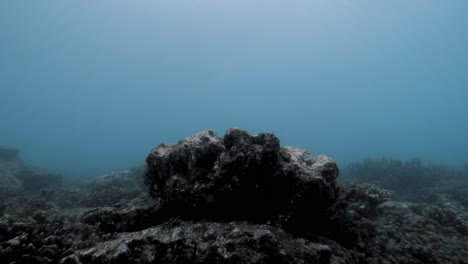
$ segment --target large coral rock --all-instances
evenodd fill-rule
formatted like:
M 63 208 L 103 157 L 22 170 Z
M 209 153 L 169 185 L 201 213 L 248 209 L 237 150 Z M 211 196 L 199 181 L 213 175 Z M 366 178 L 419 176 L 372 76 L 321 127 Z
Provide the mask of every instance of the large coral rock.
M 78 252 L 62 260 L 63 264 L 93 263 L 218 263 L 330 263 L 332 255 L 332 247 L 326 244 L 313 242 L 299 238 L 295 238 L 281 230 L 267 225 L 251 225 L 243 223 L 185 222 L 181 221 L 171 221 L 162 225 L 137 232 L 120 234 L 117 239 L 102 243 L 92 248 Z
M 257 135 L 252 135 L 245 131 L 235 128 L 227 131 L 223 138 L 218 138 L 213 131 L 205 131 L 187 138 L 173 145 L 162 144 L 153 149 L 146 160 L 147 166 L 145 176 L 145 182 L 149 189 L 150 194 L 161 202 L 163 208 L 168 216 L 176 216 L 222 220 L 249 220 L 261 223 L 278 223 L 283 226 L 302 229 L 313 227 L 314 223 L 323 222 L 327 211 L 335 202 L 337 196 L 336 179 L 338 172 L 337 164 L 325 156 L 314 156 L 300 149 L 280 146 L 280 140 L 273 134 L 264 132 Z

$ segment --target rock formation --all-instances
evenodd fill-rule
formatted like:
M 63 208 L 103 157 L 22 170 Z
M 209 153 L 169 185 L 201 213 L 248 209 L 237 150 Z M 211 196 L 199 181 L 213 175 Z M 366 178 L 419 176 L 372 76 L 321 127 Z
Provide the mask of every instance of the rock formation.
M 246 220 L 258 223 L 274 223 L 291 230 L 309 231 L 321 227 L 314 224 L 326 220 L 327 210 L 335 203 L 338 193 L 335 180 L 338 174 L 337 164 L 325 156 L 315 157 L 300 149 L 280 146 L 279 139 L 271 133 L 261 133 L 255 136 L 235 128 L 227 131 L 223 138 L 218 138 L 213 131 L 205 131 L 192 136 L 172 145 L 162 144 L 153 149 L 146 160 L 147 166 L 145 177 L 145 182 L 152 197 L 161 201 L 162 210 L 169 216 L 180 216 L 191 219 L 208 219 L 225 221 L 238 220 Z
M 227 131 L 223 138 L 218 138 L 213 131 L 205 131 L 184 139 L 173 145 L 162 144 L 153 149 L 146 160 L 144 180 L 151 202 L 145 198 L 128 209 L 106 208 L 91 211 L 84 216 L 83 221 L 91 225 L 99 224 L 101 230 L 108 232 L 133 231 L 129 233 L 123 233 L 116 239 L 66 258 L 63 263 L 96 263 L 105 262 L 152 263 L 156 262 L 171 263 L 329 263 L 333 257 L 347 255 L 344 250 L 331 250 L 342 248 L 337 243 L 325 239 L 319 240 L 310 237 L 307 241 L 291 234 L 325 234 L 332 229 L 331 212 L 339 194 L 335 180 L 338 174 L 337 164 L 325 156 L 315 157 L 303 150 L 281 146 L 278 138 L 271 133 L 251 134 L 236 128 Z
M 205 131 L 170 145 L 162 144 L 153 149 L 147 158 L 144 173 L 140 167 L 127 172 L 120 172 L 100 177 L 89 183 L 72 186 L 51 186 L 5 197 L 5 202 L 0 201 L 0 263 L 62 263 L 66 264 L 107 263 L 323 263 L 343 264 L 406 263 L 467 263 L 468 234 L 467 213 L 460 201 L 449 200 L 444 204 L 412 204 L 389 201 L 389 192 L 369 184 L 337 186 L 338 167 L 329 157 L 313 156 L 303 150 L 281 146 L 278 138 L 271 133 L 250 134 L 239 129 L 229 129 L 221 139 L 213 131 Z

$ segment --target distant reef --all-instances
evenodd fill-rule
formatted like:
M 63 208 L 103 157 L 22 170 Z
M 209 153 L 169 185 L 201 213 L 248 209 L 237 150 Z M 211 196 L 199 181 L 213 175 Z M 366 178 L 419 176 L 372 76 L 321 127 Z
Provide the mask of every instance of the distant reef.
M 20 176 L 24 164 L 18 160 L 18 152 L 11 149 L 0 149 L 0 179 L 2 183 L 2 200 L 0 204 L 0 263 L 266 263 L 468 263 L 468 229 L 466 208 L 456 200 L 447 201 L 451 205 L 392 201 L 390 192 L 364 182 L 357 184 L 337 184 L 338 165 L 328 156 L 315 156 L 301 149 L 281 146 L 280 141 L 273 133 L 265 132 L 255 135 L 233 127 L 220 137 L 210 130 L 193 135 L 174 144 L 160 144 L 149 153 L 145 165 L 126 171 L 102 176 L 86 183 L 71 185 L 59 185 L 51 178 L 35 174 L 37 178 L 47 178 L 47 184 L 32 184 L 31 177 Z
M 8 147 L 0 147 L 0 198 L 4 198 L 8 196 L 24 192 L 33 192 L 52 185 L 60 185 L 63 177 L 59 174 L 47 172 L 47 171 L 31 167 L 19 159 L 19 150 Z

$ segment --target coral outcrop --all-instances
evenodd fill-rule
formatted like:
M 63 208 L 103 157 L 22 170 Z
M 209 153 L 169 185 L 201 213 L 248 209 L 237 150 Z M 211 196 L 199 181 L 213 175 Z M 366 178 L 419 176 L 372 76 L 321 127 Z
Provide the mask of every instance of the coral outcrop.
M 226 221 L 237 220 L 247 220 L 259 223 L 276 223 L 289 230 L 308 231 L 317 227 L 316 223 L 326 220 L 328 210 L 335 202 L 338 192 L 335 179 L 339 175 L 336 163 L 326 156 L 315 157 L 301 149 L 281 147 L 279 139 L 271 133 L 261 133 L 255 136 L 236 128 L 227 131 L 223 138 L 218 138 L 213 131 L 200 132 L 173 145 L 162 144 L 153 149 L 146 160 L 147 164 L 145 182 L 152 197 L 161 201 L 161 208 L 169 216 L 180 216 L 191 219 L 209 219 Z
M 98 226 L 107 233 L 124 232 L 118 238 L 77 253 L 65 259 L 63 263 L 96 263 L 105 262 L 152 263 L 156 262 L 171 263 L 328 263 L 334 258 L 351 258 L 350 254 L 338 244 L 330 240 L 313 237 L 305 239 L 292 234 L 324 233 L 331 228 L 330 213 L 339 193 L 335 182 L 338 172 L 337 164 L 325 156 L 315 157 L 303 150 L 281 146 L 278 138 L 271 133 L 250 134 L 239 129 L 229 129 L 221 139 L 212 131 L 205 131 L 184 139 L 173 145 L 162 144 L 153 149 L 146 160 L 147 164 L 144 177 L 146 188 L 150 197 L 136 200 L 132 207 L 107 207 L 90 211 L 83 216 L 83 222 L 92 226 Z
M 88 183 L 70 186 L 48 185 L 44 188 L 37 186 L 26 190 L 22 179 L 15 173 L 14 164 L 22 171 L 14 153 L 7 154 L 2 164 L 8 164 L 0 179 L 18 179 L 9 186 L 19 186 L 16 194 L 4 192 L 0 205 L 0 263 L 60 263 L 69 264 L 102 263 L 322 263 L 344 264 L 405 263 L 468 263 L 468 234 L 467 213 L 461 199 L 454 195 L 446 195 L 448 189 L 434 189 L 436 204 L 421 204 L 392 201 L 389 192 L 371 184 L 337 185 L 338 168 L 334 161 L 325 156 L 314 156 L 300 149 L 281 146 L 278 138 L 271 133 L 250 134 L 240 129 L 229 129 L 223 137 L 219 137 L 212 131 L 204 131 L 171 145 L 162 144 L 154 148 L 147 157 L 145 169 L 138 167 L 128 172 L 119 172 L 99 177 Z

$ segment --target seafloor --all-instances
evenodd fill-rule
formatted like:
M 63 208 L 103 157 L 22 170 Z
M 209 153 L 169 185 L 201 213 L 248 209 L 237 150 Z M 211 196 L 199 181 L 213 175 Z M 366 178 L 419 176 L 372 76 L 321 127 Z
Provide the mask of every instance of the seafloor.
M 150 152 L 144 166 L 99 177 L 89 182 L 77 184 L 62 184 L 61 176 L 32 168 L 20 159 L 18 151 L 10 148 L 0 148 L 0 263 L 468 263 L 468 167 L 457 171 L 438 166 L 424 166 L 418 160 L 406 162 L 383 160 L 361 162 L 343 169 L 340 177 L 337 164 L 325 156 L 314 156 L 300 149 L 280 146 L 279 138 L 270 133 L 251 134 L 238 129 L 229 129 L 222 138 L 211 131 L 199 133 L 172 145 L 159 145 Z

